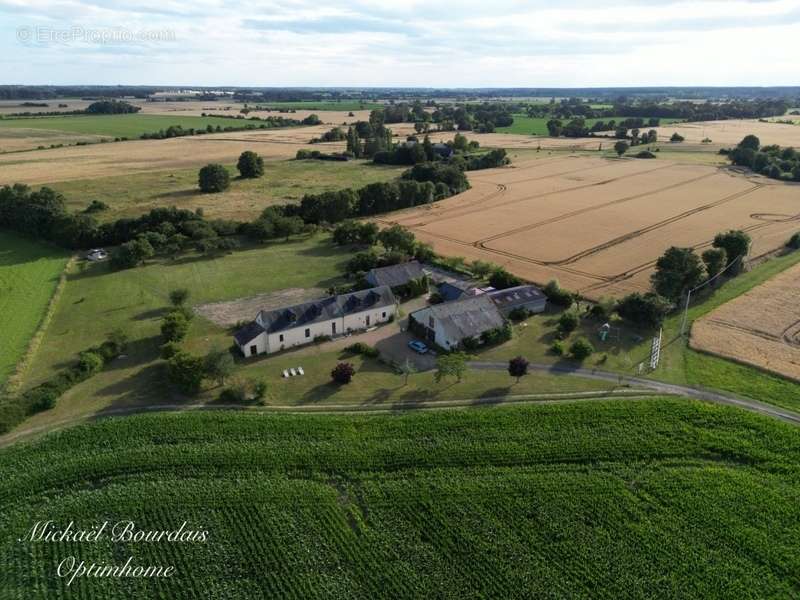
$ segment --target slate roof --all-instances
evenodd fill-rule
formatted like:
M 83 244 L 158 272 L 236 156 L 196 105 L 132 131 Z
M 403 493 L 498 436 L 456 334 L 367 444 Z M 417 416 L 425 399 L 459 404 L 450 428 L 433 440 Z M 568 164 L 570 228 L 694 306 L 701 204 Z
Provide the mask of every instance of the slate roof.
M 488 295 L 479 295 L 436 305 L 418 312 L 427 311 L 442 327 L 448 339 L 456 341 L 462 340 L 467 337 L 475 337 L 486 331 L 504 326 L 505 320 L 495 304 Z M 428 326 L 427 322 L 421 324 Z
M 539 301 L 547 301 L 544 294 L 538 287 L 531 285 L 523 285 L 515 287 L 489 292 L 489 295 L 496 305 L 502 309 L 512 309 L 516 307 Z
M 330 320 L 369 309 L 394 305 L 396 301 L 391 289 L 384 286 L 319 299 L 277 309 L 260 311 L 253 322 L 247 324 L 233 336 L 240 347 L 263 332 L 275 333 Z
M 367 280 L 377 286 L 385 286 L 394 287 L 406 284 L 413 280 L 423 277 L 425 274 L 418 260 L 404 263 L 372 269 L 367 273 Z
M 234 334 L 234 338 L 239 346 L 243 346 L 255 338 L 263 332 L 264 328 L 256 321 L 252 321 L 243 327 Z
M 445 301 L 452 301 L 463 297 L 473 285 L 471 282 L 465 281 L 447 281 L 442 283 L 437 287 L 440 294 Z

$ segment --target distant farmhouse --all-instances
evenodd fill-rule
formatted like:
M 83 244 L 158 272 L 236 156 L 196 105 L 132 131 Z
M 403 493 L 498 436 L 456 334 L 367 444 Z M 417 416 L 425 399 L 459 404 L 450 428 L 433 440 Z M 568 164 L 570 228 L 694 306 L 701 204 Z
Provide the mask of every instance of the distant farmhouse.
M 365 280 L 372 286 L 385 286 L 389 287 L 396 293 L 402 293 L 407 286 L 418 283 L 427 285 L 426 280 L 427 276 L 421 265 L 418 261 L 412 261 L 394 265 L 371 269 L 365 276 Z
M 466 338 L 478 338 L 485 332 L 505 326 L 505 318 L 487 293 L 431 306 L 414 312 L 409 317 L 409 329 L 418 336 L 445 349 L 454 349 L 460 346 Z
M 333 296 L 274 310 L 260 311 L 255 320 L 245 326 L 234 335 L 235 342 L 244 356 L 253 356 L 266 353 L 272 353 L 309 343 L 322 336 L 335 336 L 366 329 L 372 326 L 392 320 L 397 312 L 397 301 L 389 286 L 380 286 L 370 289 Z

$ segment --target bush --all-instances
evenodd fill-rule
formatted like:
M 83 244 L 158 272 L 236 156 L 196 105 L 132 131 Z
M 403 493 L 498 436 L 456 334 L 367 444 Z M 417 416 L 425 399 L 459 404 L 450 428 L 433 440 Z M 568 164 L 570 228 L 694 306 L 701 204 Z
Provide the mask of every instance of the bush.
M 793 249 L 800 249 L 800 232 L 798 232 L 793 235 L 787 243 L 787 246 Z
M 685 138 L 676 132 L 670 137 L 670 142 L 674 143 L 678 143 L 682 142 L 686 139 Z
M 160 354 L 161 358 L 165 360 L 169 360 L 179 352 L 182 350 L 179 343 L 174 341 L 170 341 L 165 343 L 161 345 L 160 350 Z
M 264 172 L 264 159 L 254 152 L 250 151 L 245 151 L 240 156 L 237 163 L 237 168 L 242 178 L 257 178 L 263 176 Z
M 635 155 L 635 158 L 644 159 L 652 159 L 656 158 L 656 155 L 652 152 L 645 150 L 646 151 L 641 151 Z
M 577 338 L 570 347 L 570 355 L 577 360 L 582 361 L 589 357 L 594 352 L 594 348 L 588 340 L 584 338 Z
M 530 310 L 524 307 L 516 307 L 510 311 L 508 316 L 510 320 L 517 322 L 523 321 L 529 317 L 533 314 Z
M 217 164 L 209 164 L 200 169 L 198 177 L 198 184 L 201 191 L 205 193 L 217 193 L 222 192 L 229 188 L 230 184 L 230 177 L 228 172 L 223 165 Z
M 643 294 L 636 292 L 625 297 L 619 302 L 616 311 L 625 320 L 636 326 L 650 328 L 655 328 L 661 325 L 664 319 L 673 306 L 668 300 L 654 293 Z
M 518 382 L 519 379 L 527 374 L 529 365 L 529 361 L 522 356 L 518 356 L 509 360 L 508 371 L 511 376 L 516 378 Z
M 564 337 L 576 330 L 579 324 L 579 318 L 574 312 L 563 312 L 558 321 L 558 332 Z
M 499 268 L 492 272 L 489 278 L 489 285 L 499 290 L 505 289 L 518 286 L 522 284 L 522 281 L 517 277 L 511 274 L 503 268 Z
M 563 342 L 559 340 L 555 340 L 551 345 L 550 350 L 554 355 L 559 356 L 563 356 L 565 351 L 564 347 Z
M 189 395 L 195 395 L 200 391 L 205 374 L 204 358 L 193 356 L 184 351 L 180 351 L 167 362 L 167 370 L 169 379 L 183 393 Z
M 357 342 L 344 348 L 344 351 L 353 354 L 360 355 L 371 358 L 377 358 L 380 354 L 377 349 L 365 343 L 361 342 Z
M 88 350 L 80 353 L 77 367 L 80 372 L 86 377 L 93 375 L 100 371 L 103 367 L 105 363 L 104 358 L 96 351 L 92 350 Z
M 165 342 L 179 342 L 185 337 L 188 331 L 189 321 L 181 310 L 175 310 L 166 314 L 163 319 L 161 325 L 161 334 Z
M 561 288 L 557 280 L 552 280 L 547 283 L 542 292 L 546 295 L 548 301 L 555 305 L 569 308 L 573 303 L 573 295 L 569 292 Z
M 503 326 L 486 331 L 481 334 L 481 341 L 487 345 L 493 345 L 502 343 L 511 339 L 512 335 L 512 330 L 510 325 L 506 322 Z
M 331 376 L 334 382 L 340 384 L 349 384 L 351 381 L 355 373 L 355 369 L 351 363 L 339 362 L 331 372 Z
M 190 294 L 187 288 L 178 288 L 173 290 L 169 294 L 169 298 L 172 305 L 177 307 L 185 304 L 188 299 Z

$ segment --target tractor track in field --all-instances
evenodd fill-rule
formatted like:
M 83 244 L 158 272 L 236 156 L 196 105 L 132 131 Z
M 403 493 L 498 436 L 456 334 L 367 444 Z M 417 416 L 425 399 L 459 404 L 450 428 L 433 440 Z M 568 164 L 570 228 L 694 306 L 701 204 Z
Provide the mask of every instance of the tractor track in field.
M 493 205 L 490 209 L 495 209 L 542 198 L 594 187 L 602 186 L 673 167 L 673 163 L 644 171 L 618 176 L 603 180 L 586 183 L 558 190 L 543 192 L 504 202 Z M 472 204 L 468 210 L 452 210 L 434 222 L 439 223 L 467 215 L 486 211 L 487 207 L 471 208 Z M 505 186 L 507 189 L 514 185 L 531 181 L 548 179 L 575 172 L 584 172 L 600 168 L 607 168 L 608 164 L 599 166 L 572 170 L 567 172 L 548 175 L 510 183 Z M 487 198 L 481 198 L 480 202 L 486 202 Z
M 489 237 L 478 240 L 473 244 L 483 246 L 487 243 L 505 237 L 551 224 L 560 222 L 578 216 L 612 206 L 622 204 L 674 189 L 682 186 L 692 184 L 707 178 L 717 175 L 717 173 L 707 173 L 700 176 L 651 191 L 632 195 L 566 213 L 547 219 L 533 223 Z

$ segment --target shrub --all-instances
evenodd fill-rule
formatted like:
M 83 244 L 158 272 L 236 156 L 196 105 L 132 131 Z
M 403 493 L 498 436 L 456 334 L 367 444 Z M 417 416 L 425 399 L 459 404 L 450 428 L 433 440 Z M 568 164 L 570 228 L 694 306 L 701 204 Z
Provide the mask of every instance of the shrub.
M 646 150 L 642 151 L 641 151 L 635 155 L 635 158 L 644 159 L 652 159 L 656 158 L 656 155 L 652 152 Z
M 184 288 L 177 288 L 179 289 L 172 290 L 169 295 L 169 299 L 173 306 L 183 306 L 189 298 L 189 293 L 188 289 Z
M 685 140 L 684 136 L 682 136 L 676 132 L 670 137 L 670 142 L 675 143 L 679 143 L 684 141 Z
M 787 244 L 787 246 L 793 249 L 800 249 L 800 232 L 798 232 L 793 235 L 790 239 Z
M 334 382 L 340 384 L 349 384 L 351 381 L 355 373 L 355 369 L 351 363 L 339 362 L 331 372 L 331 376 Z
M 92 350 L 88 350 L 80 353 L 77 367 L 86 378 L 98 372 L 103 368 L 105 361 L 103 357 L 96 351 Z
M 184 393 L 188 395 L 195 395 L 200 391 L 205 374 L 204 361 L 202 357 L 196 357 L 191 355 L 184 351 L 179 351 L 167 362 L 167 369 L 169 380 L 175 385 Z
M 205 193 L 217 193 L 225 191 L 230 185 L 230 177 L 228 172 L 223 165 L 217 164 L 209 164 L 200 169 L 198 177 L 198 184 L 201 191 Z
M 262 380 L 254 381 L 253 388 L 254 400 L 261 401 L 266 397 L 268 387 L 266 382 Z
M 561 288 L 557 280 L 552 280 L 547 283 L 543 290 L 543 292 L 551 303 L 558 306 L 569 307 L 572 305 L 574 299 L 571 293 Z
M 550 350 L 554 355 L 561 356 L 563 355 L 565 351 L 564 347 L 563 342 L 559 340 L 555 340 L 551 345 Z
M 504 269 L 503 268 L 499 268 L 492 272 L 489 278 L 489 285 L 499 290 L 518 286 L 522 284 L 521 280 Z
M 380 354 L 377 349 L 363 342 L 356 342 L 344 348 L 344 351 L 353 354 L 360 355 L 371 358 L 377 358 Z
M 579 338 L 574 341 L 570 347 L 570 355 L 577 360 L 581 361 L 586 359 L 594 352 L 594 348 L 588 340 L 584 338 Z
M 184 313 L 178 310 L 174 310 L 166 314 L 161 323 L 161 334 L 165 342 L 179 342 L 185 337 L 188 331 L 189 322 Z
M 532 312 L 528 309 L 524 307 L 516 307 L 509 312 L 509 317 L 512 321 L 519 322 L 524 320 L 531 316 Z
M 673 306 L 668 300 L 654 293 L 643 294 L 636 292 L 623 298 L 619 303 L 616 310 L 620 317 L 636 326 L 642 327 L 653 328 L 660 326 L 666 316 Z
M 486 331 L 481 334 L 481 341 L 487 345 L 493 345 L 502 343 L 511 339 L 512 335 L 512 330 L 510 325 L 507 323 L 502 326 Z
M 563 312 L 559 319 L 557 329 L 560 334 L 565 337 L 579 326 L 579 317 L 573 312 Z
M 220 393 L 218 399 L 220 402 L 232 404 L 241 404 L 246 402 L 248 398 L 248 390 L 246 384 L 242 383 L 236 383 L 223 389 Z
M 521 377 L 525 376 L 528 373 L 529 361 L 522 356 L 518 356 L 509 360 L 508 371 L 511 376 L 514 377 L 519 381 Z
M 169 360 L 179 352 L 182 350 L 179 343 L 174 341 L 170 341 L 165 343 L 161 345 L 160 350 L 160 354 L 161 358 L 165 360 Z

